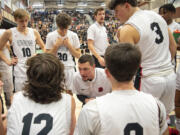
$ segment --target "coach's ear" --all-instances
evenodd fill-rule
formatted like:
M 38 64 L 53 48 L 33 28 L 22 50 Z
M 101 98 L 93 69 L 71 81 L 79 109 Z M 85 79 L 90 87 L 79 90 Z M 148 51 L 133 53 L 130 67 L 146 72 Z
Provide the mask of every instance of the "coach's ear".
M 108 78 L 112 77 L 111 76 L 111 75 L 108 69 L 106 68 L 104 69 L 107 77 Z

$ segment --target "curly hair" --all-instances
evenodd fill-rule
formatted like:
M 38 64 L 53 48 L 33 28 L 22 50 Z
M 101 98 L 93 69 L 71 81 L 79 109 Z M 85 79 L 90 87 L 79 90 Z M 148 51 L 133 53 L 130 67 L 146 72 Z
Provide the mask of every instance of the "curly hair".
M 63 65 L 54 55 L 46 53 L 42 53 L 44 54 L 38 54 L 35 56 L 27 60 L 26 64 L 27 66 L 27 73 L 26 71 L 27 76 L 27 80 L 23 90 L 24 90 L 24 96 L 26 96 L 38 103 L 45 104 L 51 103 L 52 102 L 57 101 L 61 99 L 61 94 L 64 89 L 63 83 L 64 79 L 64 67 Z

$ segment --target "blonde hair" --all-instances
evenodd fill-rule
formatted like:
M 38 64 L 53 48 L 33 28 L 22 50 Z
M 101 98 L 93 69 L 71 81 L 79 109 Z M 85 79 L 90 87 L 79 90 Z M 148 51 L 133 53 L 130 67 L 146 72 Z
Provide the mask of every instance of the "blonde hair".
M 26 10 L 22 9 L 17 9 L 17 11 L 16 9 L 14 13 L 13 13 L 15 21 L 17 19 L 24 19 L 26 16 L 29 20 L 30 19 L 30 15 L 29 14 Z

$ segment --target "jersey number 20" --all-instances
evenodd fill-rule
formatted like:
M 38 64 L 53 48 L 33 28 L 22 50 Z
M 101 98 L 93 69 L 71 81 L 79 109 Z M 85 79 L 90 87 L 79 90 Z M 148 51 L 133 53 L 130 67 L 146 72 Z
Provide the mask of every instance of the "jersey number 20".
M 51 115 L 49 114 L 47 114 L 43 113 L 45 114 L 40 114 L 34 118 L 34 124 L 40 124 L 42 120 L 45 120 L 46 122 L 46 126 L 36 135 L 47 135 L 52 128 L 53 124 L 53 119 Z M 29 135 L 30 131 L 31 123 L 32 123 L 33 113 L 29 113 L 23 117 L 23 121 L 24 125 L 23 128 L 22 135 Z

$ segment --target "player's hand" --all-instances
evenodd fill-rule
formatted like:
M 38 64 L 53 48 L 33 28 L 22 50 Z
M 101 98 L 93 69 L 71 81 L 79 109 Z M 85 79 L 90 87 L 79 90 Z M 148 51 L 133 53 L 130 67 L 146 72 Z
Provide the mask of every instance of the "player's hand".
M 100 64 L 100 65 L 105 67 L 105 62 L 103 57 L 99 57 L 98 60 Z
M 68 37 L 66 37 L 63 42 L 64 45 L 68 47 L 70 45 L 71 45 L 70 41 Z
M 85 103 L 89 102 L 91 100 L 96 99 L 94 98 L 86 98 L 85 101 Z
M 59 36 L 56 40 L 55 45 L 59 46 L 59 47 L 63 45 L 63 39 L 60 37 Z
M 16 65 L 18 62 L 18 58 L 17 57 L 13 57 L 11 60 L 11 65 Z

